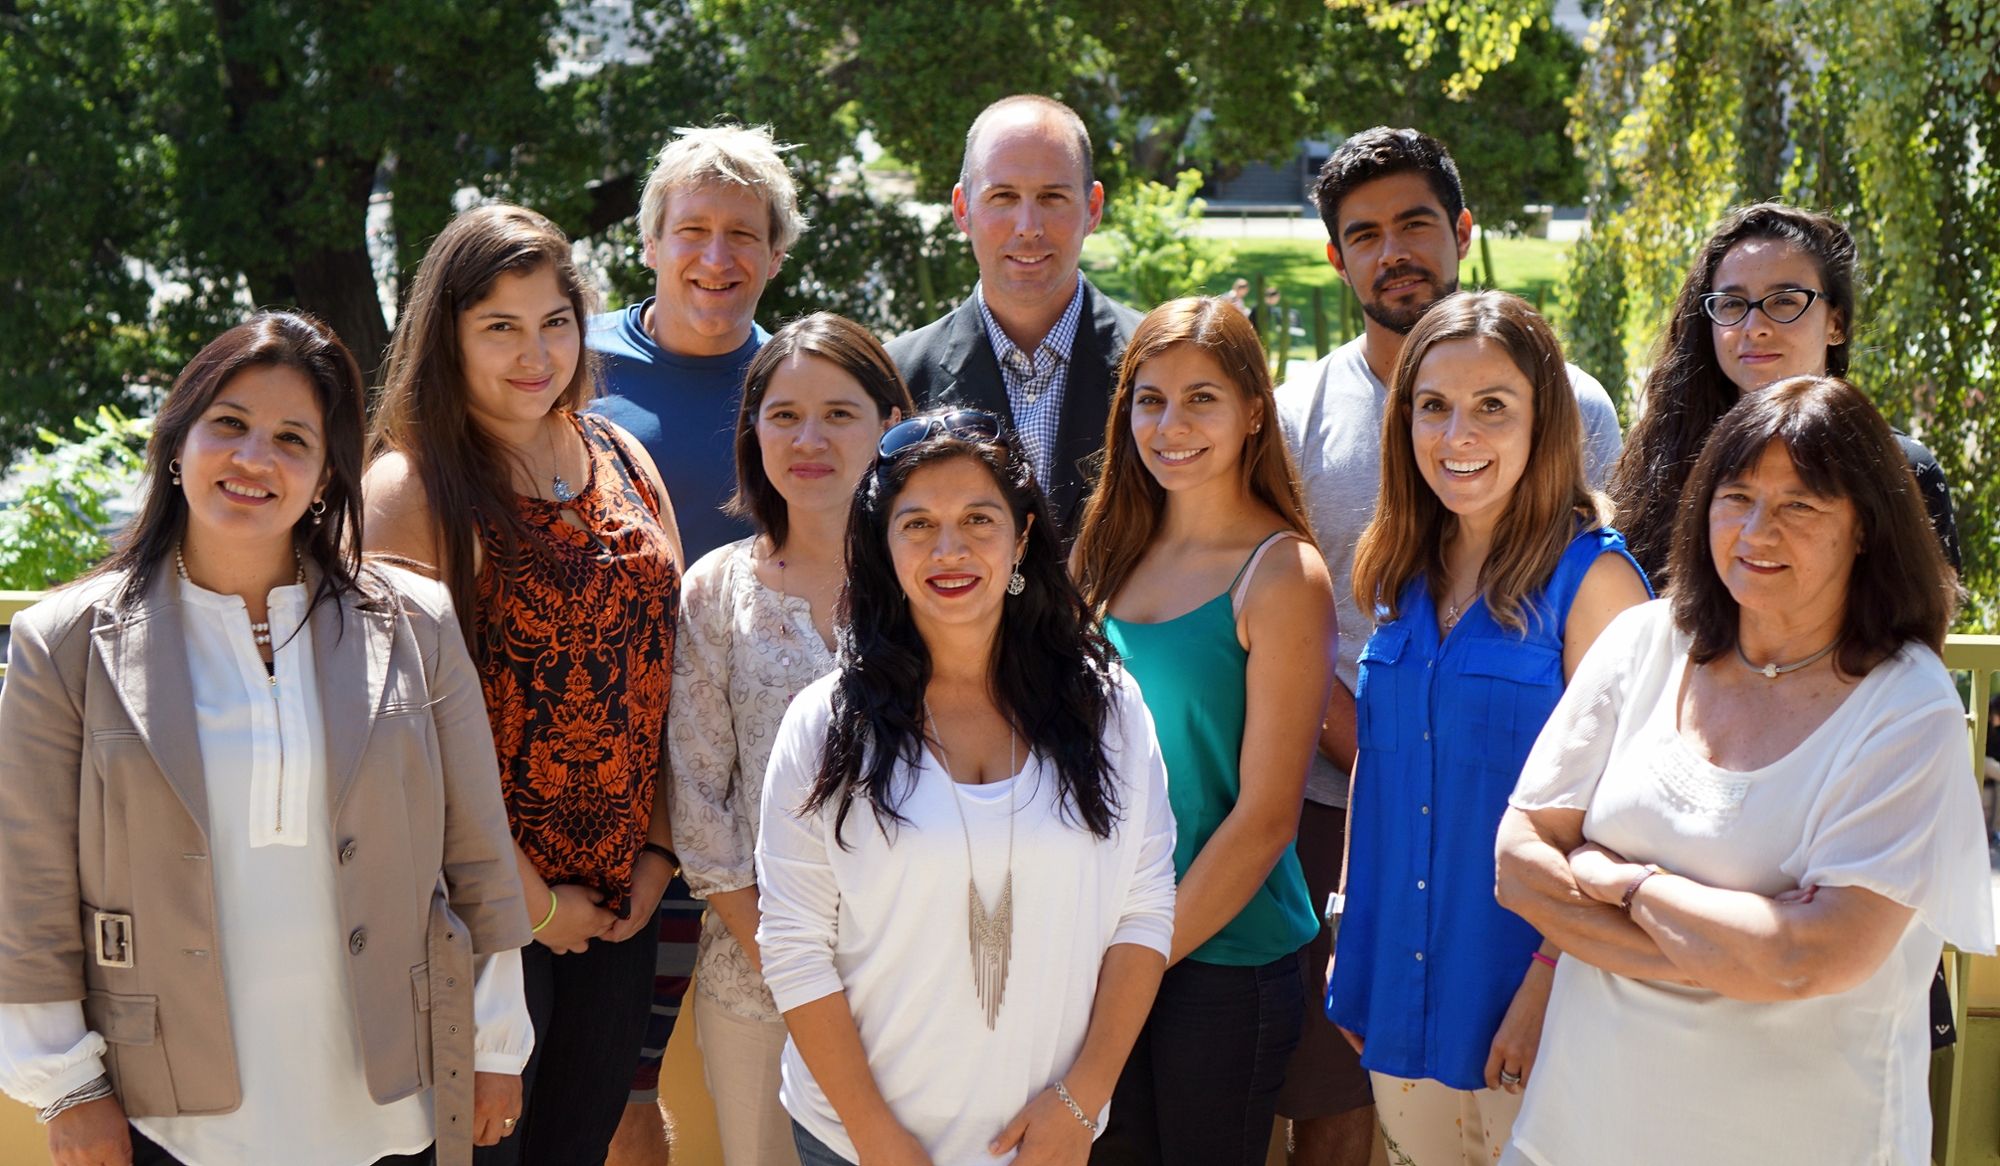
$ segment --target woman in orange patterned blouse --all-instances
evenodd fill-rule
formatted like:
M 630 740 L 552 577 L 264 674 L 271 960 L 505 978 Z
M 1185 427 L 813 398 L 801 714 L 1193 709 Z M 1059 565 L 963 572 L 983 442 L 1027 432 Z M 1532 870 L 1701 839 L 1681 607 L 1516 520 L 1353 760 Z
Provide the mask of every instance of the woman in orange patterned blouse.
M 540 215 L 513 206 L 487 206 L 462 214 L 439 236 L 421 267 L 395 336 L 365 484 L 367 548 L 446 581 L 480 670 L 535 943 L 523 952 L 525 983 L 538 1043 L 520 1082 L 527 1093 L 517 1136 L 479 1154 L 482 1166 L 602 1159 L 620 1119 L 650 1011 L 655 964 L 655 907 L 675 871 L 662 770 L 680 579 L 680 544 L 669 501 L 645 449 L 612 423 L 577 413 L 593 391 L 581 333 L 591 300 L 560 231 Z

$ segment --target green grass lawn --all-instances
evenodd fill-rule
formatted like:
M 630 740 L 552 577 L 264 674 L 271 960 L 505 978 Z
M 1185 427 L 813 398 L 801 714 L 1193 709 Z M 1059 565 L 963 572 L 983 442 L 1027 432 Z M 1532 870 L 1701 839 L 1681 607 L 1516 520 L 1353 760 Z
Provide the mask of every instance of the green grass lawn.
M 1282 290 L 1285 305 L 1298 311 L 1308 339 L 1304 343 L 1305 355 L 1310 355 L 1312 327 L 1310 316 L 1311 289 L 1317 285 L 1322 291 L 1333 342 L 1345 342 L 1359 322 L 1358 312 L 1350 308 L 1343 325 L 1342 299 L 1349 295 L 1326 257 L 1324 245 L 1309 240 L 1248 238 L 1211 240 L 1212 245 L 1228 248 L 1234 257 L 1225 274 L 1201 289 L 1204 294 L 1223 294 L 1237 277 L 1253 280 L 1261 274 L 1267 285 L 1275 281 Z M 1498 286 L 1541 305 L 1546 313 L 1555 311 L 1556 290 L 1568 244 L 1533 238 L 1494 238 L 1489 242 Z M 1083 262 L 1093 282 L 1113 297 L 1130 300 L 1130 286 L 1109 266 L 1109 244 L 1094 236 L 1086 242 Z M 1477 284 L 1481 248 L 1475 243 L 1459 274 L 1463 285 Z M 1295 338 L 1294 356 L 1300 355 Z

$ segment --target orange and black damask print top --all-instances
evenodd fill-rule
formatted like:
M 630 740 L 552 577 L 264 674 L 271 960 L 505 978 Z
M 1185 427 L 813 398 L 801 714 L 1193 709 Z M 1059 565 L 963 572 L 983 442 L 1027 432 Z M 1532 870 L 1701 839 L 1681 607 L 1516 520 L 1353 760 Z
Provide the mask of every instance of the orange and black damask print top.
M 497 530 L 482 522 L 483 560 L 474 633 L 483 649 L 480 669 L 513 836 L 546 881 L 597 888 L 608 909 L 625 916 L 634 863 L 646 840 L 662 759 L 680 584 L 654 491 L 607 423 L 588 415 L 574 418 L 588 451 L 589 479 L 569 504 L 516 495 L 520 519 L 548 551 L 526 545 L 507 563 Z M 583 530 L 561 517 L 564 509 L 575 511 Z

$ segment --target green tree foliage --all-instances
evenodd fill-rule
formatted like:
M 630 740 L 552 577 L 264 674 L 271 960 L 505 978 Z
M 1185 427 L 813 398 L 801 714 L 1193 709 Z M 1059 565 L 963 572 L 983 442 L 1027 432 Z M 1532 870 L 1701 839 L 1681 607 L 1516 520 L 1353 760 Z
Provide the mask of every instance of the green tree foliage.
M 1544 3 L 1515 35 L 1525 68 L 1496 61 L 1504 75 L 1475 102 L 1453 101 L 1444 92 L 1455 74 L 1442 58 L 1413 72 L 1405 63 L 1401 26 L 1378 30 L 1361 7 L 1315 0 L 885 0 L 864 5 L 845 0 L 712 0 L 709 10 L 736 48 L 735 85 L 744 116 L 777 124 L 824 158 L 844 149 L 843 132 L 866 126 L 889 151 L 914 169 L 920 197 L 943 198 L 958 176 L 965 129 L 987 103 L 1013 92 L 1045 92 L 1077 107 L 1093 131 L 1099 171 L 1113 187 L 1124 174 L 1169 184 L 1188 166 L 1227 170 L 1250 160 L 1282 161 L 1303 138 L 1385 122 L 1418 123 L 1464 139 L 1504 198 L 1517 217 L 1523 178 L 1555 195 L 1577 170 L 1561 137 L 1564 100 L 1573 88 L 1579 57 L 1573 43 L 1548 27 Z M 1475 33 L 1436 36 L 1454 53 Z
M 1415 121 L 1461 141 L 1469 175 L 1490 176 L 1495 193 L 1474 192 L 1482 220 L 1505 223 L 1531 190 L 1553 200 L 1545 126 L 1520 119 L 1536 103 L 1545 122 L 1563 85 L 1495 83 L 1473 104 L 1443 98 L 1456 30 L 1429 73 L 1404 69 L 1399 31 L 1370 28 L 1367 11 L 1300 0 L 633 0 L 628 55 L 592 52 L 607 6 L 561 0 L 0 0 L 0 261 L 0 457 L 28 446 L 37 430 L 105 402 L 142 410 L 201 343 L 257 305 L 298 305 L 327 319 L 373 369 L 394 316 L 377 280 L 400 289 L 465 190 L 533 205 L 597 248 L 620 295 L 650 291 L 631 220 L 650 159 L 675 128 L 725 117 L 766 124 L 792 143 L 815 229 L 795 249 L 760 313 L 768 324 L 817 307 L 846 311 L 887 332 L 919 323 L 963 298 L 975 277 L 964 243 L 951 228 L 867 197 L 841 176 L 863 130 L 915 169 L 919 197 L 940 197 L 956 180 L 965 129 L 981 107 L 1008 92 L 1043 92 L 1073 103 L 1091 126 L 1106 187 L 1289 157 L 1297 142 L 1382 120 Z
M 144 265 L 168 263 L 173 222 L 167 208 L 170 167 L 165 148 L 144 128 L 171 110 L 157 67 L 170 60 L 181 38 L 174 10 L 139 2 L 102 2 L 50 8 L 0 3 L 0 208 L 7 225 L 0 233 L 0 459 L 32 442 L 38 429 L 62 423 L 80 407 L 127 400 L 129 387 L 160 383 L 174 365 L 173 318 L 155 322 Z
M 132 419 L 109 407 L 99 408 L 95 423 L 80 417 L 73 422 L 80 436 L 69 441 L 44 428 L 37 436 L 48 449 L 30 452 L 8 469 L 12 498 L 0 504 L 0 589 L 41 590 L 76 578 L 111 551 L 107 533 L 112 521 L 109 504 L 135 485 L 143 465 L 139 451 L 151 430 L 150 420 Z
M 680 0 L 637 0 L 636 46 L 652 57 L 557 78 L 552 41 L 587 4 L 540 0 L 0 0 L 0 210 L 11 223 L 0 241 L 0 452 L 23 448 L 38 428 L 83 407 L 161 388 L 197 346 L 256 304 L 300 306 L 327 319 L 373 371 L 389 334 L 365 235 L 371 199 L 391 195 L 396 274 L 409 275 L 465 188 L 530 202 L 585 235 L 631 215 L 646 157 L 675 125 L 703 122 L 727 109 L 720 38 Z
M 1477 91 L 1462 99 L 1450 96 L 1458 79 L 1460 33 L 1443 29 L 1430 38 L 1423 65 L 1414 67 L 1405 60 L 1406 46 L 1355 18 L 1351 9 L 1337 9 L 1329 40 L 1337 46 L 1309 92 L 1316 105 L 1332 114 L 1332 128 L 1344 134 L 1382 124 L 1419 128 L 1447 144 L 1459 168 L 1467 202 L 1481 226 L 1510 235 L 1528 226 L 1527 204 L 1577 205 L 1586 193 L 1585 170 L 1568 135 L 1568 100 L 1577 87 L 1583 63 L 1583 49 L 1566 33 L 1554 28 L 1543 10 L 1518 30 L 1518 46 Z
M 1105 220 L 1115 268 L 1133 290 L 1137 307 L 1144 309 L 1196 292 L 1229 266 L 1231 255 L 1191 235 L 1194 227 L 1201 221 L 1205 202 L 1195 196 L 1202 183 L 1202 173 L 1191 169 L 1180 173 L 1173 188 L 1151 181 L 1129 182 L 1113 201 Z

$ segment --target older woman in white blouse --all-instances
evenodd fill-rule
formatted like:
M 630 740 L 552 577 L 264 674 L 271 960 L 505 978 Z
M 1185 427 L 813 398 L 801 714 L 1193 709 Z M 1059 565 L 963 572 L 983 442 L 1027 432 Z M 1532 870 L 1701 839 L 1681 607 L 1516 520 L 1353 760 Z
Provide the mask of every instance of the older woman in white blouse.
M 737 492 L 731 508 L 757 522 L 761 534 L 714 550 L 692 568 L 685 579 L 669 726 L 673 836 L 691 892 L 708 903 L 697 954 L 694 1012 L 707 1086 L 715 1102 L 724 1158 L 728 1166 L 779 1166 L 796 1160 L 788 1119 L 777 1097 L 786 1027 L 763 979 L 755 935 L 759 916 L 754 854 L 765 771 L 780 721 L 794 696 L 833 667 L 833 611 L 845 574 L 843 546 L 855 484 L 874 461 L 876 441 L 913 406 L 907 389 L 882 346 L 863 326 L 824 312 L 790 323 L 761 348 L 748 370 L 736 431 Z
M 1956 590 L 1891 430 L 1857 389 L 1838 379 L 1804 377 L 1745 396 L 1716 427 L 1689 482 L 1675 541 L 1672 596 L 1621 615 L 1587 656 L 1526 764 L 1498 841 L 1499 897 L 1562 949 L 1538 1058 L 1504 1163 L 1571 1166 L 1754 1162 L 1771 1166 L 1919 1166 L 1929 1160 L 1927 993 L 1943 941 L 1986 954 L 1995 946 L 1990 887 L 1976 788 L 1967 770 L 1964 710 L 1939 657 Z
M 0 717 L 0 1089 L 40 1110 L 56 1166 L 352 1166 L 433 1161 L 458 1166 L 511 1132 L 522 1102 L 519 1075 L 533 1047 L 517 949 L 530 939 L 480 689 L 443 588 L 400 572 L 363 571 L 356 559 L 363 386 L 353 358 L 322 324 L 291 313 L 262 315 L 222 335 L 192 360 L 163 405 L 149 452 L 150 495 L 118 553 L 101 571 L 16 617 Z

